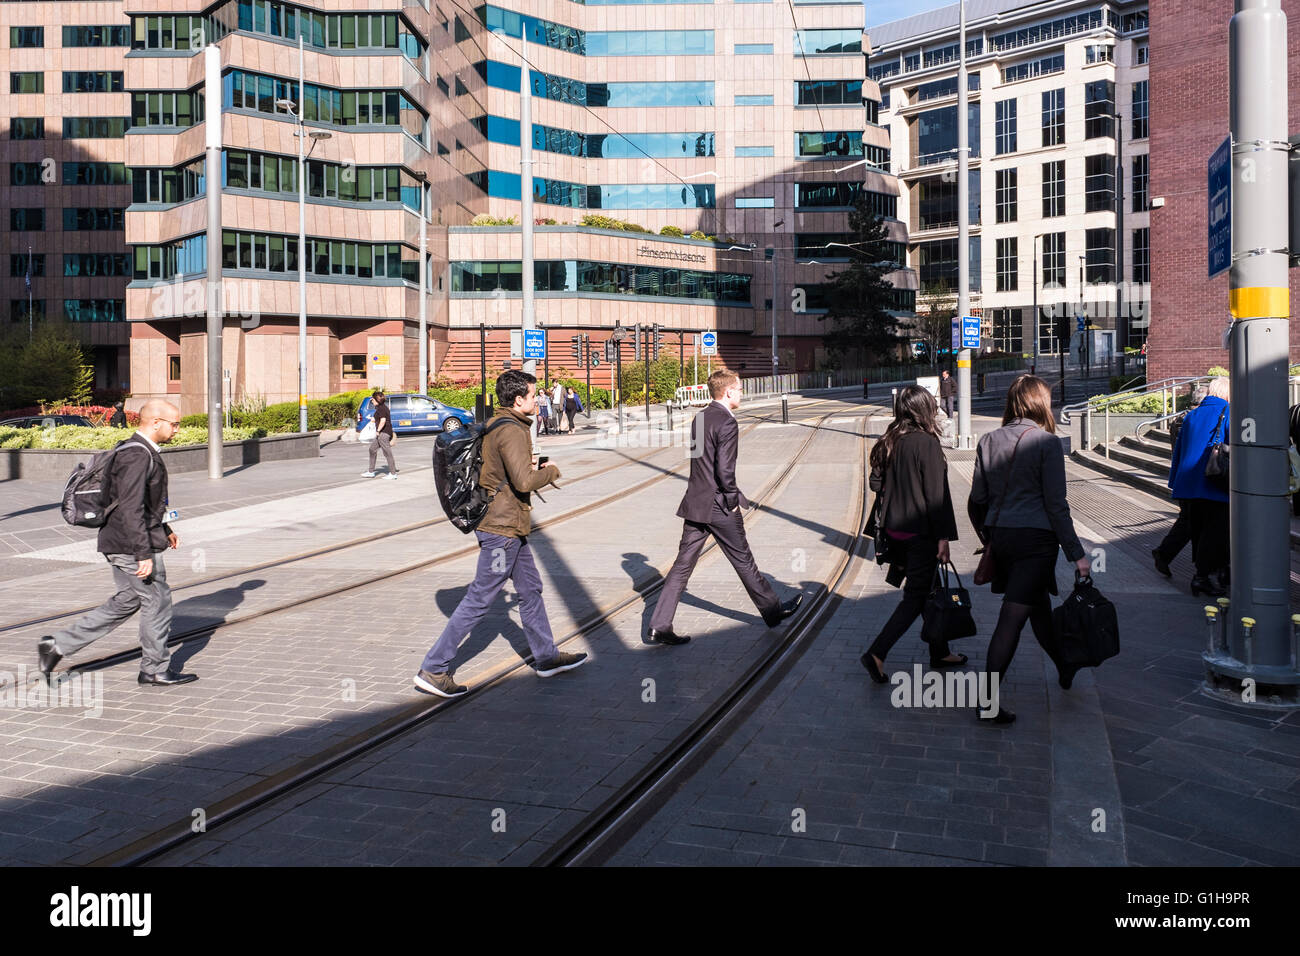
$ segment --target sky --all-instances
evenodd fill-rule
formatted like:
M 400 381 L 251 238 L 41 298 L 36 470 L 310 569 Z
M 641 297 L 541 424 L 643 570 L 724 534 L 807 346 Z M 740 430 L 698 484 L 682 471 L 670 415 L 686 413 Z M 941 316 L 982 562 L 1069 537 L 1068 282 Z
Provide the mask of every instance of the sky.
M 950 4 L 957 0 L 864 0 L 868 30 L 873 26 L 889 22 Z

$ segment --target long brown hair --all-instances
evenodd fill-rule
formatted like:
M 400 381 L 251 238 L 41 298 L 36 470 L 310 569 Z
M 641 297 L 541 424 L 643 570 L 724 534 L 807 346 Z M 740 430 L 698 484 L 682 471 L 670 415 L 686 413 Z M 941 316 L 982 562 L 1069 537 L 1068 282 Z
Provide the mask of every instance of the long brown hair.
M 1044 380 L 1036 376 L 1026 374 L 1015 379 L 1008 390 L 1002 424 L 1005 426 L 1018 419 L 1023 419 L 1033 421 L 1048 432 L 1056 433 L 1056 424 L 1051 408 L 1051 389 Z
M 872 468 L 883 470 L 887 465 L 898 441 L 905 435 L 912 432 L 922 432 L 932 435 L 937 441 L 942 435 L 937 423 L 938 405 L 932 394 L 926 389 L 917 385 L 908 385 L 899 393 L 895 417 L 880 440 L 873 446 L 869 460 Z

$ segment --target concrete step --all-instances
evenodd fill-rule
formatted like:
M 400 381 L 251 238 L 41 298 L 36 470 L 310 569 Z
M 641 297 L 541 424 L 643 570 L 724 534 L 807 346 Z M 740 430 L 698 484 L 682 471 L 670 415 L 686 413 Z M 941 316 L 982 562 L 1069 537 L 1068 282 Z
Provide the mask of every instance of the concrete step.
M 1167 469 L 1172 459 L 1172 446 L 1167 442 L 1160 442 L 1140 440 L 1130 436 L 1125 436 L 1118 441 L 1118 445 L 1141 452 L 1147 455 L 1158 457 L 1164 462 Z
M 1170 492 L 1163 479 L 1157 477 L 1142 467 L 1114 459 L 1108 459 L 1096 451 L 1079 449 L 1071 452 L 1071 457 L 1080 464 L 1160 498 L 1170 500 Z
M 1075 450 L 1070 453 L 1071 458 L 1080 464 L 1102 474 L 1125 483 L 1151 495 L 1167 500 L 1171 499 L 1170 489 L 1165 485 L 1166 478 L 1156 478 L 1142 467 L 1121 461 L 1115 457 L 1115 448 L 1112 448 L 1112 458 L 1108 459 L 1096 451 Z M 1290 533 L 1290 546 L 1292 550 L 1300 550 L 1300 518 L 1293 518 Z
M 1163 483 L 1167 481 L 1170 468 L 1169 460 L 1140 447 L 1136 448 L 1121 444 L 1111 444 L 1107 452 L 1106 446 L 1097 446 L 1094 450 L 1097 454 L 1114 462 L 1139 469 Z

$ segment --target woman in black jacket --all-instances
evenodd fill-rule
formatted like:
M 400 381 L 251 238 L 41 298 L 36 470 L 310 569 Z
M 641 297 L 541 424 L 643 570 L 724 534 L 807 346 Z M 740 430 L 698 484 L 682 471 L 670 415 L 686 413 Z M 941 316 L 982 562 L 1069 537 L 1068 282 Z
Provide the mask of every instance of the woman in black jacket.
M 1084 576 L 1090 573 L 1090 564 L 1074 530 L 1066 493 L 1064 457 L 1051 409 L 1051 392 L 1044 380 L 1025 374 L 1014 381 L 1008 391 L 1002 427 L 986 434 L 978 441 L 968 513 L 981 539 L 991 551 L 995 564 L 991 592 L 1005 595 L 988 651 L 987 671 L 1000 682 L 1010 664 L 1026 621 L 1031 625 L 1035 638 L 1057 667 L 1061 687 L 1069 689 L 1077 668 L 1063 661 L 1053 627 L 1050 596 L 1057 593 L 1055 567 L 1060 549 Z M 992 723 L 1005 724 L 1015 720 L 1014 712 L 1001 707 L 992 715 Z
M 906 579 L 901 601 L 861 661 L 876 683 L 888 683 L 883 658 L 922 612 L 940 562 L 949 561 L 949 542 L 958 538 L 947 474 L 947 465 L 936 420 L 938 408 L 934 397 L 924 388 L 912 384 L 899 393 L 895 419 L 872 449 L 870 487 L 877 495 L 879 533 L 887 537 L 888 582 L 896 587 Z M 947 643 L 930 646 L 930 665 L 937 668 L 965 664 L 967 656 L 949 653 Z

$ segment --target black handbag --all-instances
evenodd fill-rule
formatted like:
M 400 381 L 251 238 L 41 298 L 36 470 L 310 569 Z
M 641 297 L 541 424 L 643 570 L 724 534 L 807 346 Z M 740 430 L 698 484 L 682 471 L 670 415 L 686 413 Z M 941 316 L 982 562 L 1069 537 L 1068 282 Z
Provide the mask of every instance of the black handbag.
M 884 490 L 883 484 L 884 478 L 882 474 L 880 491 L 876 492 L 867 520 L 862 532 L 864 536 L 872 539 L 874 544 L 875 559 L 878 564 L 885 564 L 889 559 L 889 540 L 881 524 L 883 506 Z
M 1069 665 L 1093 667 L 1120 652 L 1116 607 L 1094 586 L 1091 576 L 1081 576 L 1077 570 L 1074 590 L 1053 613 L 1053 623 L 1063 659 Z
M 977 632 L 977 627 L 973 618 L 970 594 L 962 585 L 958 574 L 949 561 L 936 568 L 934 585 L 923 609 L 922 639 L 929 644 L 943 643 L 960 638 L 974 636 Z M 949 572 L 950 568 L 957 587 L 950 587 Z
M 1214 488 L 1223 492 L 1229 492 L 1229 473 L 1230 445 L 1222 441 L 1212 443 L 1206 464 L 1204 473 L 1208 483 Z M 1226 415 L 1226 411 L 1221 415 L 1212 435 L 1212 439 L 1217 435 Z M 1225 432 L 1224 438 L 1228 437 Z

